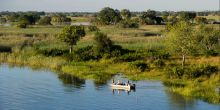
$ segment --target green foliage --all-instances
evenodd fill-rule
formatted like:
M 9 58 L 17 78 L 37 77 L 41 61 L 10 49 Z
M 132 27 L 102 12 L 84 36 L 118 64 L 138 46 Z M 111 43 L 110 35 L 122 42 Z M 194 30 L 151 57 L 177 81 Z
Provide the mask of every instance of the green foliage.
M 167 70 L 166 77 L 171 79 L 180 78 L 183 76 L 184 72 L 184 68 L 178 66 L 175 66 L 170 68 L 165 68 L 167 69 L 166 72 Z
M 69 53 L 70 52 L 71 54 L 72 50 L 73 45 L 76 45 L 77 42 L 80 38 L 85 36 L 85 34 L 86 34 L 83 26 L 65 26 L 59 36 L 59 37 L 63 42 L 67 43 L 70 47 Z
M 129 53 L 122 55 L 116 58 L 116 62 L 129 62 L 143 59 L 143 55 L 142 57 L 141 54 L 138 54 L 129 52 Z
M 207 52 L 206 50 L 204 54 L 207 56 L 216 56 L 220 54 L 220 52 L 218 52 L 214 50 L 207 50 Z
M 111 9 L 113 8 L 106 7 L 104 8 L 100 11 L 98 16 L 99 22 L 100 22 L 106 25 L 115 24 L 117 23 L 122 19 L 119 11 L 117 10 Z
M 183 57 L 182 64 L 182 66 L 184 66 L 185 60 L 185 56 L 189 54 L 195 53 L 197 45 L 196 46 L 195 36 L 193 34 L 193 30 L 192 26 L 188 23 L 183 21 L 181 21 L 176 24 L 170 26 L 167 33 L 166 32 L 167 39 L 166 37 L 167 48 L 169 51 L 180 55 Z
M 93 60 L 97 59 L 97 57 L 92 46 L 88 46 L 86 47 L 80 48 L 76 50 L 75 49 L 71 55 L 72 58 L 70 59 L 73 59 L 75 61 L 84 61 Z
M 131 18 L 131 12 L 127 9 L 123 9 L 123 11 L 122 9 L 120 13 L 123 19 L 128 20 Z
M 218 71 L 218 68 L 216 66 L 206 65 L 191 65 L 189 66 L 184 68 L 179 66 L 175 66 L 170 68 L 167 68 L 166 76 L 169 78 L 173 79 L 178 78 L 178 79 L 185 78 L 191 78 L 189 79 L 197 78 L 203 76 L 209 77 L 213 74 Z
M 192 12 L 180 12 L 179 15 L 180 20 L 187 21 L 191 21 L 192 23 L 195 17 L 196 17 L 196 13 Z
M 37 53 L 37 54 L 41 54 L 48 57 L 50 56 L 54 57 L 57 56 L 61 56 L 68 53 L 68 50 L 62 50 L 58 49 L 54 48 L 56 49 L 36 49 Z
M 203 25 L 201 26 L 197 29 L 195 33 L 196 33 L 196 41 L 198 44 L 200 50 L 204 50 L 204 53 L 207 55 L 216 55 L 215 52 L 216 47 L 220 44 L 220 40 L 219 42 L 220 36 L 220 31 L 212 27 L 204 26 Z
M 192 67 L 191 65 L 187 71 L 186 69 L 185 75 L 186 73 L 186 77 L 191 78 L 197 78 L 201 76 L 205 76 L 209 77 L 214 73 L 218 71 L 218 68 L 215 66 L 207 65 L 203 65 L 195 66 L 197 65 L 192 65 Z
M 12 48 L 8 46 L 6 46 L 0 45 L 0 52 L 12 52 Z
M 35 14 L 29 13 L 27 14 L 23 14 L 19 16 L 18 21 L 21 22 L 25 22 L 29 25 L 31 25 L 35 24 L 35 23 L 39 18 L 40 20 L 40 16 Z
M 164 66 L 165 66 L 165 64 L 163 60 L 159 59 L 155 60 L 154 60 L 153 64 L 157 67 L 160 68 Z
M 107 35 L 100 32 L 96 32 L 98 33 L 95 33 L 95 35 L 94 39 L 96 43 L 95 48 L 95 52 L 97 56 L 102 57 L 109 58 L 113 57 L 117 57 L 127 53 L 129 51 L 125 49 L 122 49 L 122 47 L 118 45 L 114 45 L 114 44 L 107 36 Z
M 56 16 L 52 16 L 51 21 L 52 22 L 62 23 L 63 22 L 71 22 L 71 19 L 63 15 L 54 15 Z
M 28 26 L 27 22 L 23 21 L 22 21 L 18 22 L 18 24 L 16 26 L 16 27 L 21 28 L 27 28 L 27 24 Z
M 98 32 L 95 34 L 95 36 L 94 40 L 96 41 L 96 49 L 97 53 L 101 54 L 102 55 L 106 53 L 109 54 L 111 53 L 113 45 L 113 42 L 106 36 L 108 35 Z
M 43 25 L 51 25 L 51 17 L 47 16 L 45 16 L 41 18 L 38 22 L 38 24 Z
M 130 20 L 125 20 L 121 21 L 118 25 L 118 27 L 123 28 L 139 28 L 139 24 L 137 22 Z
M 148 69 L 149 69 L 149 66 L 147 65 L 148 64 L 142 61 L 136 61 L 134 62 L 129 63 L 129 67 L 133 69 L 137 69 L 141 72 L 143 72 Z
M 92 26 L 88 26 L 88 30 L 91 32 L 99 31 L 100 29 L 96 26 L 90 25 Z
M 156 15 L 156 11 L 152 10 L 148 10 L 147 12 L 142 12 L 140 18 L 142 23 L 145 24 L 151 25 L 156 24 L 162 24 L 160 23 L 164 20 L 163 19 L 162 17 L 157 17 Z

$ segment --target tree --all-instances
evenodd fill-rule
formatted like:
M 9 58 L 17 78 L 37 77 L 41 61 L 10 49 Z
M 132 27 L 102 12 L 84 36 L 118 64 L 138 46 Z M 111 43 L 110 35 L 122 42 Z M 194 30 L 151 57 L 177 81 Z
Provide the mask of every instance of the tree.
M 114 24 L 118 23 L 121 19 L 121 16 L 119 11 L 117 10 L 111 9 L 113 8 L 106 7 L 104 8 L 99 12 L 98 19 L 100 22 L 106 25 Z
M 43 25 L 51 25 L 51 17 L 47 16 L 43 17 L 38 21 L 38 24 Z
M 122 9 L 120 13 L 122 17 L 122 18 L 128 20 L 131 18 L 131 12 L 127 9 L 123 9 L 123 11 Z
M 59 37 L 61 40 L 69 45 L 69 53 L 72 53 L 73 46 L 76 45 L 77 41 L 82 37 L 84 37 L 86 33 L 85 34 L 85 30 L 83 26 L 65 26 L 59 36 Z
M 54 15 L 56 16 L 52 16 L 51 21 L 52 23 L 59 24 L 64 24 L 62 23 L 66 24 L 64 23 L 69 24 L 70 24 L 71 20 L 71 19 L 63 15 Z
M 219 38 L 220 40 L 220 34 L 219 30 L 215 29 L 215 28 L 202 25 L 197 29 L 196 34 L 196 39 L 199 44 L 202 48 L 203 49 L 205 49 L 205 51 L 210 51 L 214 50 L 215 46 L 219 44 L 220 44 Z
M 193 34 L 193 30 L 192 26 L 188 23 L 183 21 L 181 21 L 176 24 L 172 25 L 169 30 L 166 34 L 167 38 L 166 40 L 168 45 L 168 49 L 172 52 L 179 54 L 182 56 L 182 67 L 184 67 L 185 63 L 185 59 L 186 55 L 190 54 L 194 49 L 195 47 L 195 42 Z
M 19 16 L 18 21 L 20 22 L 24 22 L 28 24 L 28 25 L 32 25 L 36 23 L 35 22 L 39 19 L 37 16 L 38 15 L 25 14 L 23 14 Z
M 196 13 L 192 12 L 181 12 L 179 15 L 180 20 L 187 21 L 191 21 L 193 23 L 194 18 L 196 17 Z
M 156 24 L 162 24 L 160 23 L 164 21 L 162 17 L 155 17 Z
M 152 10 L 148 10 L 147 12 L 142 12 L 140 18 L 142 22 L 142 23 L 151 25 L 154 24 L 160 24 L 162 20 L 161 19 L 163 18 L 159 17 L 156 17 L 156 11 Z
M 113 46 L 113 42 L 106 36 L 108 35 L 98 32 L 95 34 L 95 39 L 97 46 L 97 48 L 96 49 L 99 54 L 103 54 L 107 53 L 110 54 Z

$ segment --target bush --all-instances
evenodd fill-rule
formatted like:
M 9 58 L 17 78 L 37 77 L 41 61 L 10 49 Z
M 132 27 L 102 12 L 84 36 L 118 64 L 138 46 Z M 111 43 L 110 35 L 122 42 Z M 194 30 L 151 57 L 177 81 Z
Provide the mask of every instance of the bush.
M 145 62 L 141 61 L 134 61 L 136 62 L 131 62 L 129 65 L 129 67 L 133 69 L 137 69 L 141 71 L 142 72 L 143 72 L 148 69 L 150 68 L 148 66 Z
M 132 53 L 127 53 L 129 54 L 125 54 L 116 58 L 116 62 L 129 62 L 143 59 L 143 58 L 140 54 Z
M 207 50 L 209 51 L 205 51 L 205 55 L 208 56 L 217 56 L 219 53 L 214 50 Z
M 157 67 L 159 67 L 159 68 L 164 66 L 165 64 L 163 60 L 159 59 L 155 60 L 154 60 L 153 64 Z
M 16 27 L 21 28 L 27 28 L 27 23 L 23 22 L 19 22 L 16 26 Z
M 153 59 L 162 59 L 166 60 L 169 59 L 170 55 L 170 54 L 164 51 L 160 51 L 153 49 L 148 50 L 146 53 L 148 56 L 155 58 Z
M 51 25 L 51 17 L 47 16 L 45 16 L 41 18 L 38 22 L 38 24 L 43 25 Z
M 0 52 L 12 52 L 12 48 L 8 46 L 4 46 L 0 45 Z
M 99 28 L 95 26 L 91 26 L 93 25 L 89 26 L 88 25 L 88 30 L 91 32 L 99 31 Z
M 68 53 L 68 50 L 52 49 L 36 49 L 38 54 L 41 54 L 48 57 L 48 56 L 52 56 L 52 57 L 56 56 L 60 56 L 65 54 Z
M 80 48 L 74 51 L 73 54 L 71 54 L 72 59 L 76 61 L 86 61 L 90 60 L 97 59 L 100 57 L 96 55 L 94 51 L 92 46 L 88 46 L 86 47 Z
M 186 74 L 188 78 L 196 78 L 202 76 L 208 76 L 206 77 L 212 76 L 210 75 L 214 73 L 219 70 L 218 69 L 218 68 L 214 66 L 208 65 L 201 65 L 197 66 L 193 65 L 194 66 L 190 66 L 189 70 Z
M 206 76 L 209 77 L 213 74 L 218 71 L 218 68 L 216 66 L 206 65 L 198 65 L 200 66 L 194 65 L 193 65 L 183 68 L 179 66 L 176 66 L 172 68 L 166 69 L 168 70 L 166 74 L 167 77 L 170 78 L 179 78 L 179 79 L 184 77 L 187 78 L 192 78 L 190 79 L 197 78 L 202 76 Z
M 98 32 L 95 34 L 96 48 L 96 50 L 98 54 L 103 55 L 103 54 L 107 54 L 108 53 L 109 55 L 113 46 L 113 42 L 106 36 L 108 35 Z
M 118 23 L 118 27 L 123 28 L 139 28 L 139 24 L 133 21 L 129 20 L 130 21 L 120 21 L 122 22 Z
M 121 49 L 123 48 L 119 45 L 114 45 L 112 41 L 106 36 L 108 35 L 98 32 L 95 35 L 95 37 L 96 45 L 94 49 L 97 56 L 108 58 L 114 57 L 118 57 L 129 52 L 129 50 L 125 49 Z

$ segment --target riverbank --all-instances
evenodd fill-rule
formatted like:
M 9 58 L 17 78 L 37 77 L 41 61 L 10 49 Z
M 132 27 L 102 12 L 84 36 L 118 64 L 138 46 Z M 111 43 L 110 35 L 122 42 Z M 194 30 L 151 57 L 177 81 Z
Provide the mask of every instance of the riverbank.
M 26 53 L 14 54 L 16 53 L 0 53 L 0 62 L 3 63 L 19 66 L 29 66 L 36 69 L 39 68 L 44 68 L 54 71 L 58 73 L 63 73 L 70 74 L 83 79 L 91 79 L 98 83 L 104 83 L 108 80 L 112 78 L 115 74 L 121 73 L 130 79 L 135 80 L 162 80 L 167 87 L 167 90 L 180 94 L 187 97 L 193 97 L 201 99 L 210 103 L 216 104 L 220 104 L 220 98 L 219 94 L 216 90 L 219 86 L 220 76 L 219 72 L 208 77 L 201 77 L 193 79 L 167 79 L 165 75 L 166 73 L 165 69 L 159 69 L 152 66 L 154 65 L 150 65 L 151 69 L 142 72 L 137 68 L 131 68 L 128 62 L 120 63 L 114 62 L 114 59 L 101 59 L 98 61 L 74 62 L 70 62 L 62 57 L 47 57 L 40 55 L 29 55 Z M 191 62 L 200 61 L 198 64 L 212 62 L 215 66 L 218 62 L 219 57 L 202 57 L 194 59 L 198 59 Z M 173 63 L 171 61 L 167 61 L 166 64 Z M 144 61 L 147 62 L 147 60 Z M 175 61 L 178 62 L 178 60 Z
M 85 28 L 87 34 L 84 38 L 80 39 L 74 47 L 74 52 L 71 54 L 68 53 L 68 47 L 65 43 L 58 40 L 58 35 L 62 29 L 61 27 L 35 27 L 24 29 L 15 28 L 15 27 L 0 28 L 0 62 L 3 63 L 19 66 L 29 66 L 36 69 L 41 68 L 48 69 L 57 73 L 63 73 L 72 75 L 84 79 L 92 79 L 98 84 L 106 83 L 106 81 L 110 79 L 116 74 L 120 73 L 132 80 L 159 80 L 163 81 L 169 91 L 175 92 L 184 96 L 198 98 L 206 101 L 210 103 L 219 104 L 220 102 L 220 97 L 216 89 L 220 87 L 220 74 L 219 70 L 220 66 L 220 56 L 211 56 L 209 52 L 206 56 L 202 49 L 197 53 L 190 56 L 186 56 L 185 67 L 181 67 L 182 58 L 176 54 L 169 53 L 166 49 L 167 44 L 163 41 L 165 40 L 162 34 L 165 27 L 164 25 L 142 25 L 136 29 L 123 28 L 119 28 L 115 26 L 99 26 L 100 31 L 108 35 L 107 36 L 113 43 L 111 46 L 117 50 L 109 53 L 105 54 L 98 58 L 95 52 L 96 51 L 97 43 L 94 39 L 94 32 L 89 31 L 89 29 Z M 213 54 L 217 54 L 214 52 L 219 52 L 219 45 L 217 45 Z

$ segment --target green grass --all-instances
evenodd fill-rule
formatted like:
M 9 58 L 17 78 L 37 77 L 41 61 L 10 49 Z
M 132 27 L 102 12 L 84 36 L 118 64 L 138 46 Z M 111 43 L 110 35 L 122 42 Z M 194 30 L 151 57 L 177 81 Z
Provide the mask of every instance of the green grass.
M 14 27 L 0 27 L 0 33 L 3 34 L 56 34 L 60 33 L 60 32 L 62 28 L 54 27 L 38 27 L 24 28 L 25 29 Z
M 93 17 L 71 17 L 71 18 L 74 24 L 74 22 L 90 22 L 92 18 Z
M 34 26 L 30 28 L 25 29 L 21 29 L 14 27 L 0 27 L 0 34 L 2 34 L 0 37 L 0 49 L 8 47 L 12 48 L 12 53 L 0 53 L 0 62 L 4 62 L 10 64 L 24 65 L 28 65 L 34 68 L 46 68 L 64 73 L 71 74 L 78 77 L 86 79 L 92 79 L 99 83 L 103 83 L 112 77 L 112 75 L 119 73 L 123 73 L 127 77 L 134 80 L 149 79 L 162 79 L 164 75 L 164 67 L 158 68 L 153 63 L 154 59 L 144 54 L 149 50 L 162 50 L 165 48 L 164 39 L 161 35 L 165 27 L 160 25 L 148 25 L 146 26 L 142 26 L 138 29 L 126 29 L 118 28 L 114 26 L 103 26 L 99 27 L 102 32 L 106 33 L 115 44 L 120 45 L 125 49 L 134 50 L 138 51 L 140 55 L 145 57 L 142 60 L 148 64 L 150 68 L 149 70 L 141 72 L 138 70 L 129 68 L 129 62 L 119 62 L 115 61 L 117 58 L 106 59 L 104 58 L 97 61 L 93 60 L 84 62 L 80 62 L 68 61 L 64 56 L 56 57 L 48 57 L 41 55 L 37 54 L 34 48 L 45 49 L 66 49 L 69 47 L 58 40 L 57 36 L 54 34 L 59 34 L 62 28 L 54 27 L 50 27 Z M 218 100 L 220 98 L 213 91 L 213 87 L 219 87 L 218 79 L 220 72 L 216 76 L 212 75 L 210 79 L 206 78 L 195 79 L 197 81 L 182 80 L 178 80 L 172 79 L 173 83 L 183 83 L 188 85 L 184 87 L 169 87 L 169 90 L 185 96 L 193 97 L 197 97 L 207 101 L 211 103 L 220 103 Z M 186 59 L 186 65 L 193 64 L 208 64 L 215 65 L 220 67 L 219 60 L 220 60 L 219 56 L 213 57 L 199 57 L 191 56 Z M 74 48 L 81 48 L 90 45 L 94 45 L 95 43 L 93 39 L 94 33 L 89 31 L 86 36 L 80 40 Z M 165 65 L 180 64 L 181 62 L 181 58 L 177 56 L 172 56 L 169 60 L 165 60 Z M 39 36 L 28 36 L 25 34 L 35 34 Z M 77 21 L 83 21 L 86 19 L 82 19 Z M 25 44 L 25 48 L 20 48 Z
M 200 16 L 202 17 L 206 17 L 204 18 L 209 19 L 218 20 L 216 21 L 220 20 L 220 16 L 214 15 L 216 16 L 210 15 L 208 16 Z

